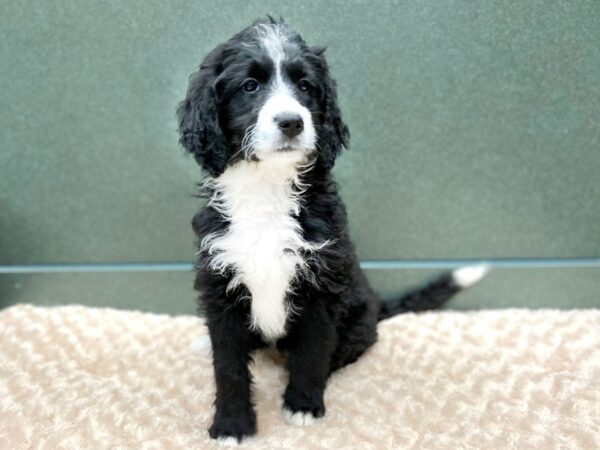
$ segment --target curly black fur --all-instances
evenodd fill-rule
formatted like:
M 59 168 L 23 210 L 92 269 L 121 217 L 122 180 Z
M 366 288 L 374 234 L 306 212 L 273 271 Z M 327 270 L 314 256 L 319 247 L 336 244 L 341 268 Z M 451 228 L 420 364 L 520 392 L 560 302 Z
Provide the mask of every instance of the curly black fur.
M 306 255 L 311 276 L 296 277 L 286 301 L 297 312 L 288 317 L 285 334 L 276 341 L 277 347 L 288 354 L 289 382 L 284 394 L 284 408 L 294 413 L 310 413 L 314 418 L 325 415 L 323 395 L 329 375 L 335 370 L 353 362 L 377 340 L 377 321 L 405 311 L 436 308 L 461 289 L 448 274 L 424 289 L 384 306 L 370 288 L 364 276 L 348 233 L 346 211 L 330 172 L 336 158 L 348 142 L 350 132 L 342 120 L 337 101 L 335 81 L 330 77 L 323 48 L 311 48 L 282 22 L 271 19 L 257 22 L 211 52 L 191 79 L 187 96 L 178 109 L 182 145 L 213 178 L 217 178 L 245 156 L 240 151 L 247 127 L 256 121 L 258 111 L 235 93 L 237 88 L 253 69 L 255 79 L 265 75 L 253 64 L 266 58 L 259 47 L 250 45 L 256 38 L 255 25 L 261 24 L 282 26 L 287 31 L 289 46 L 285 48 L 286 59 L 297 64 L 289 76 L 293 80 L 295 69 L 310 81 L 310 93 L 297 92 L 298 100 L 311 112 L 317 137 L 315 162 L 301 176 L 301 210 L 295 217 L 307 242 L 331 242 L 314 254 Z M 212 438 L 233 437 L 239 440 L 256 432 L 256 421 L 251 392 L 251 377 L 248 367 L 253 351 L 268 344 L 260 332 L 248 326 L 252 293 L 243 285 L 227 290 L 235 268 L 220 272 L 210 269 L 210 251 L 201 247 L 198 258 L 195 288 L 201 292 L 199 302 L 206 319 L 212 343 L 217 391 L 215 420 L 209 431 Z M 193 229 L 200 238 L 226 232 L 231 225 L 229 219 L 219 209 L 209 204 L 193 218 Z M 259 104 L 265 100 L 258 91 L 253 100 Z M 209 186 L 206 194 L 210 197 L 214 193 Z

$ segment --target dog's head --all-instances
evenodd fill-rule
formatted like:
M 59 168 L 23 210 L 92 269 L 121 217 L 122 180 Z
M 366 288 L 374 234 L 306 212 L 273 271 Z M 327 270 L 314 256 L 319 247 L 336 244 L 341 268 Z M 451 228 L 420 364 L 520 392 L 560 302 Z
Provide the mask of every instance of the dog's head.
M 281 157 L 283 153 L 309 158 L 314 154 L 316 163 L 327 170 L 331 168 L 337 155 L 348 142 L 349 133 L 338 108 L 335 81 L 330 77 L 323 48 L 308 47 L 299 35 L 290 29 L 285 22 L 269 18 L 255 23 L 216 48 L 205 59 L 197 72 L 192 75 L 186 98 L 178 107 L 181 145 L 193 155 L 199 164 L 213 176 L 219 176 L 228 165 L 242 159 L 258 161 Z

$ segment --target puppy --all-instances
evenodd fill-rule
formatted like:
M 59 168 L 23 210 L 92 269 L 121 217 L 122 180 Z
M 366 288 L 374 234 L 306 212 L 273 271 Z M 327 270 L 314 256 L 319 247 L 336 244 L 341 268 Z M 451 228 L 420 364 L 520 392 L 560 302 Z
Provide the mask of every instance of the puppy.
M 251 376 L 248 366 L 254 350 L 272 344 L 286 353 L 289 379 L 283 398 L 283 416 L 294 425 L 308 424 L 326 414 L 323 396 L 329 374 L 355 360 L 376 341 L 378 321 L 406 311 L 417 311 L 438 307 L 454 294 L 482 278 L 485 266 L 465 268 L 443 276 L 424 288 L 391 302 L 382 303 L 370 288 L 361 270 L 347 227 L 346 211 L 330 172 L 339 153 L 348 145 L 349 133 L 337 105 L 336 84 L 330 75 L 322 47 L 310 47 L 284 21 L 270 18 L 256 22 L 213 50 L 191 77 L 186 98 L 178 107 L 181 144 L 208 174 L 202 190 L 209 202 L 192 220 L 199 242 L 195 288 L 200 292 L 199 303 L 206 319 L 213 350 L 213 361 L 216 384 L 215 417 L 209 432 L 211 438 L 237 442 L 256 433 L 257 427 L 251 392 Z

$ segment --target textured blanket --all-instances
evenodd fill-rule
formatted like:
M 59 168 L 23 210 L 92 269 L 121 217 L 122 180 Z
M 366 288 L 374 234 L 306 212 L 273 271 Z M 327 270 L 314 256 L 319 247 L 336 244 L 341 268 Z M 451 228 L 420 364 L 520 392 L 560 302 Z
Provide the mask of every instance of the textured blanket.
M 257 354 L 253 368 L 259 432 L 244 447 L 266 449 L 343 448 L 370 449 L 600 449 L 600 311 L 546 311 L 507 310 L 466 313 L 446 312 L 403 315 L 380 324 L 380 340 L 362 359 L 332 376 L 326 392 L 327 414 L 323 420 L 301 428 L 285 424 L 279 409 L 287 376 L 279 360 L 267 352 Z M 206 431 L 211 421 L 214 390 L 210 355 L 200 355 L 190 350 L 190 342 L 206 332 L 201 320 L 193 317 L 175 317 L 74 306 L 47 308 L 20 305 L 0 311 L 0 450 L 36 449 L 197 449 L 214 447 Z

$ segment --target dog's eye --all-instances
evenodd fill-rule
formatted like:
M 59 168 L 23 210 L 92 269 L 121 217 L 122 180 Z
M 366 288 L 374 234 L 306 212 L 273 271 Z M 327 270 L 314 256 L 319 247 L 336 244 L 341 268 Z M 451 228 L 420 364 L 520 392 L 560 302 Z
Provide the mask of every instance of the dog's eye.
M 297 84 L 297 88 L 301 91 L 308 91 L 311 87 L 312 86 L 309 81 L 308 81 L 305 79 L 301 79 Z
M 254 92 L 258 90 L 259 88 L 259 83 L 254 79 L 249 79 L 244 82 L 242 86 L 245 92 Z

